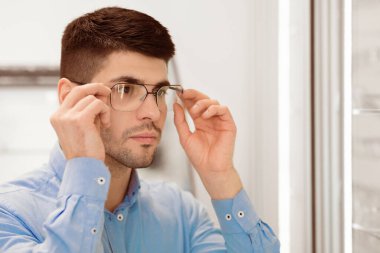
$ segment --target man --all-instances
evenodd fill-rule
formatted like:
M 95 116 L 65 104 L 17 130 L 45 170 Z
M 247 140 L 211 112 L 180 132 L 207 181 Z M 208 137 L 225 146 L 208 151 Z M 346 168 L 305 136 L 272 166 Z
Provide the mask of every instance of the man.
M 235 123 L 227 107 L 195 90 L 183 90 L 181 86 L 168 84 L 167 62 L 174 54 L 174 46 L 166 28 L 149 16 L 136 11 L 113 7 L 101 9 L 77 18 L 66 27 L 62 40 L 61 65 L 61 78 L 58 83 L 59 110 L 50 118 L 60 142 L 52 151 L 49 163 L 41 169 L 0 187 L 0 248 L 2 252 L 71 252 L 150 252 L 279 252 L 279 243 L 270 227 L 259 219 L 249 200 L 233 163 L 233 154 L 236 131 Z M 136 168 L 147 167 L 152 163 L 167 113 L 172 108 L 174 112 L 174 121 L 181 144 L 209 194 L 221 225 L 221 230 L 214 228 L 204 208 L 189 194 L 167 184 L 147 183 L 139 180 Z M 184 110 L 189 112 L 195 126 L 195 131 L 191 132 L 185 118 Z M 182 100 L 183 106 L 169 102 L 169 96 L 177 95 Z

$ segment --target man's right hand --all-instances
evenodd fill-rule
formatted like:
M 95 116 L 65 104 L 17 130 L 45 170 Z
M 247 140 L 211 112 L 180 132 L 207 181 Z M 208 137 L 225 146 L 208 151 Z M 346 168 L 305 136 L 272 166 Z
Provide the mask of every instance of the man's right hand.
M 105 150 L 103 142 L 100 135 L 100 129 L 101 125 L 106 128 L 110 126 L 110 107 L 107 103 L 107 98 L 112 90 L 103 84 L 94 83 L 78 86 L 72 83 L 68 79 L 62 78 L 59 83 L 59 90 L 60 106 L 58 110 L 51 116 L 50 121 L 57 134 L 60 145 L 65 155 L 67 160 L 77 157 L 92 157 L 104 161 L 105 157 Z

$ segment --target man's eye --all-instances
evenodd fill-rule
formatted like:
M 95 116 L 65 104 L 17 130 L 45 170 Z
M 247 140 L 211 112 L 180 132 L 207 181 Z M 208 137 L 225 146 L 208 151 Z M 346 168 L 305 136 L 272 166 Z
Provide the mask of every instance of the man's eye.
M 126 85 L 120 85 L 119 87 L 118 85 L 117 92 L 120 94 L 129 94 L 133 91 L 133 87 Z
M 160 89 L 159 91 L 158 89 L 157 96 L 165 96 L 167 94 L 166 89 Z
M 124 86 L 123 93 L 125 93 L 126 94 L 131 92 L 131 87 L 127 86 Z

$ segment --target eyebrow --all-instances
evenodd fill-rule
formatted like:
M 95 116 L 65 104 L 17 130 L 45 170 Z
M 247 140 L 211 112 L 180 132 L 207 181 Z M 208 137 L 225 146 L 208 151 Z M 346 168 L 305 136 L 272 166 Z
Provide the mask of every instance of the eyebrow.
M 132 76 L 121 76 L 116 78 L 115 78 L 109 81 L 111 83 L 125 82 L 133 84 L 137 84 L 148 85 L 158 87 L 165 86 L 169 86 L 170 84 L 171 83 L 167 80 L 164 80 L 159 82 L 155 84 L 147 84 L 145 83 L 141 80 Z

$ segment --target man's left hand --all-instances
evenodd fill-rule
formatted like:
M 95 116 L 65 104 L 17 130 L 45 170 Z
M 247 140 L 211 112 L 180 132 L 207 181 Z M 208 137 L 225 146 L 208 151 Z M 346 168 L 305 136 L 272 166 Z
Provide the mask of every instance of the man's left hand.
M 184 106 L 189 113 L 194 123 L 195 131 L 191 132 L 185 117 L 184 109 L 177 102 L 174 106 L 175 115 L 174 119 L 181 144 L 195 169 L 196 169 L 202 181 L 210 195 L 214 199 L 225 199 L 234 197 L 239 192 L 242 187 L 241 181 L 239 176 L 233 165 L 233 155 L 236 136 L 236 126 L 229 110 L 226 106 L 220 105 L 218 101 L 211 99 L 207 96 L 195 90 L 185 90 L 180 97 L 183 102 Z

